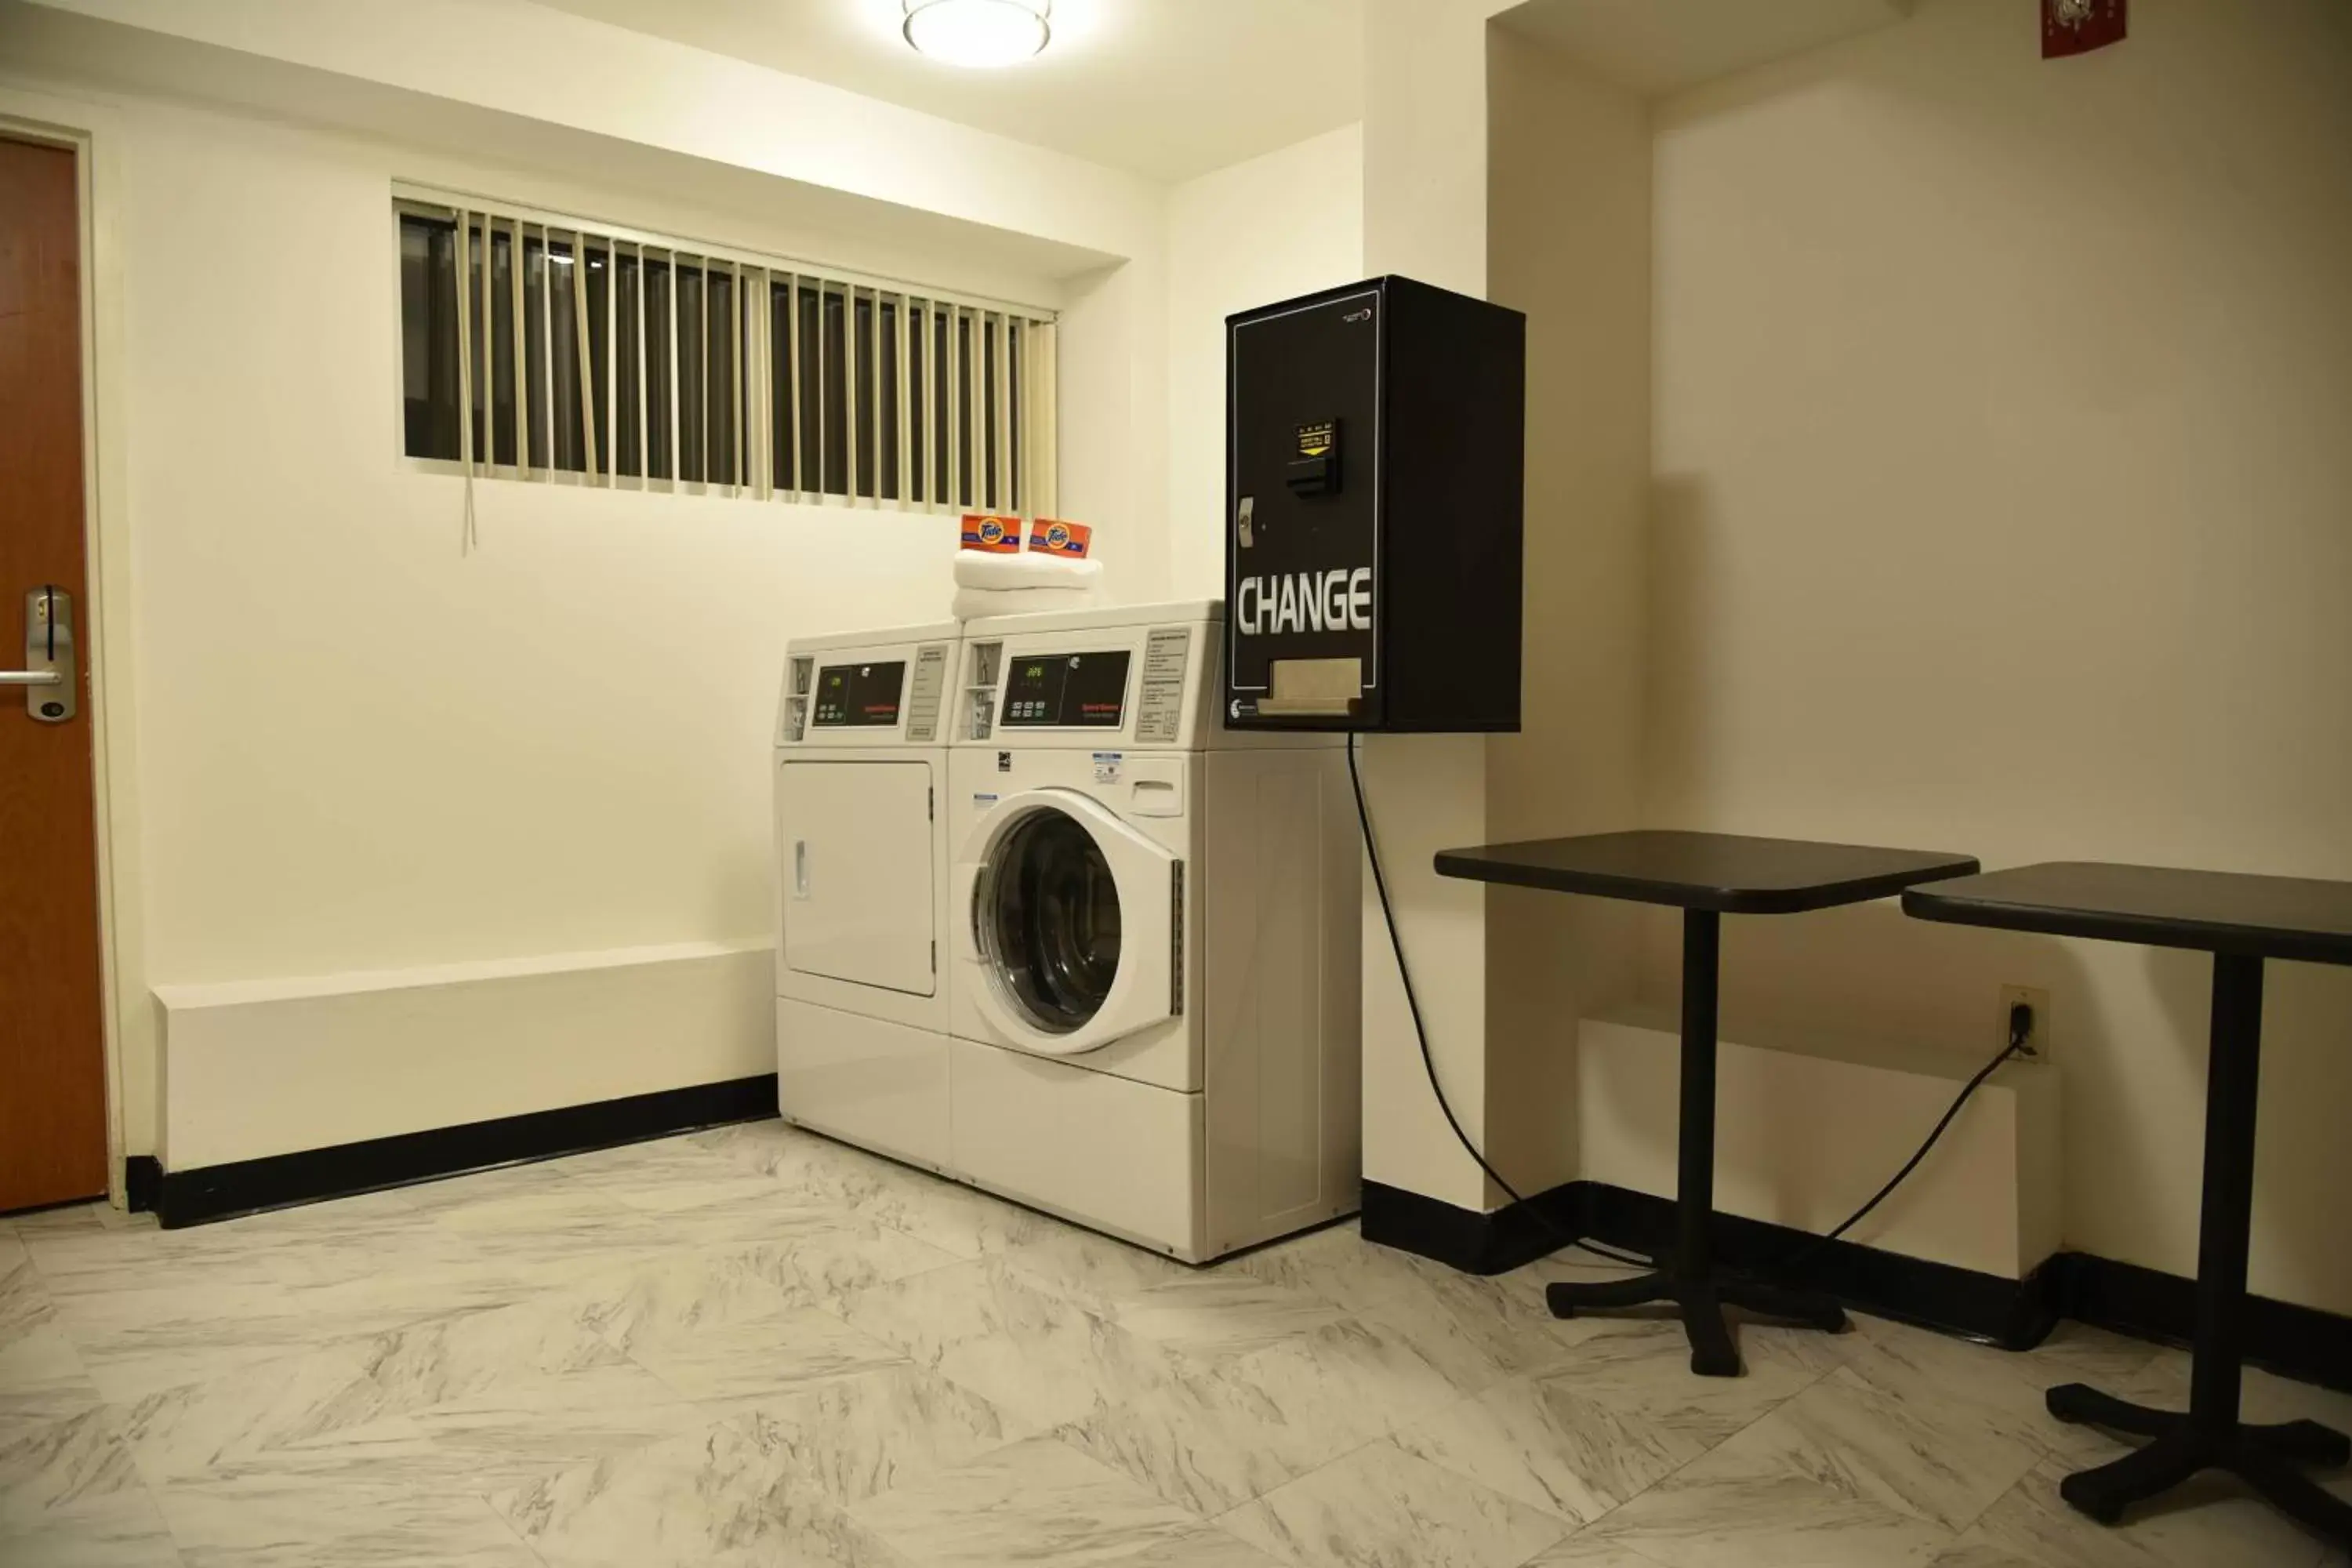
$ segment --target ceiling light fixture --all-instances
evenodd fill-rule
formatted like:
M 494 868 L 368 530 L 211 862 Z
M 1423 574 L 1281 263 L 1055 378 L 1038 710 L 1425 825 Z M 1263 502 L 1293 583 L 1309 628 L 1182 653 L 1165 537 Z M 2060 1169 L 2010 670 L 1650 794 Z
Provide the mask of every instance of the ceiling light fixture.
M 903 34 L 909 45 L 923 54 L 963 68 L 995 68 L 1017 63 L 1041 52 L 1050 39 L 1050 0 L 904 0 Z

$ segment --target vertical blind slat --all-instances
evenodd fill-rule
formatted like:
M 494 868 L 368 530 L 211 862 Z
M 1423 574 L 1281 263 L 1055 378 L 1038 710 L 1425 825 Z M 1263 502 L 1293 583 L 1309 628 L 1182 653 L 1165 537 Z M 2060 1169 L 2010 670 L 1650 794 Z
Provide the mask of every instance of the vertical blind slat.
M 453 262 L 457 278 L 457 377 L 459 385 L 458 426 L 460 458 L 470 477 L 474 458 L 473 426 L 473 368 L 471 363 L 470 300 L 470 214 L 459 208 L 454 237 Z
M 604 244 L 603 258 L 606 281 L 604 336 L 606 370 L 602 391 L 605 436 L 604 481 L 606 488 L 617 488 L 623 467 L 623 425 L 621 405 L 623 346 L 621 331 L 622 242 L 617 236 L 599 236 Z
M 667 301 L 670 321 L 667 338 L 668 366 L 667 387 L 668 437 L 668 487 L 675 492 L 681 483 L 683 468 L 682 426 L 683 392 L 679 378 L 680 363 L 681 258 L 674 249 L 667 252 Z
M 537 370 L 542 380 L 541 413 L 544 468 L 551 478 L 556 467 L 555 421 L 559 414 L 554 405 L 552 294 L 553 290 L 551 234 L 542 226 L 539 229 L 541 247 L 539 303 L 542 336 L 541 363 Z
M 1020 454 L 1021 502 L 1025 515 L 1034 518 L 1042 514 L 1036 505 L 1034 426 L 1025 405 L 1034 394 L 1036 373 L 1036 329 L 1034 321 L 1021 322 L 1021 371 L 1017 401 L 1021 405 L 1018 429 Z
M 637 364 L 636 388 L 638 464 L 638 489 L 642 491 L 650 487 L 652 435 L 648 418 L 648 385 L 652 374 L 646 325 L 645 297 L 649 285 L 644 244 L 635 246 L 637 263 L 635 271 L 635 309 L 636 323 Z
M 763 389 L 769 384 L 765 333 L 762 328 L 763 308 L 767 296 L 764 270 L 753 268 L 740 280 L 741 330 L 739 335 L 738 354 L 744 367 L 741 378 L 744 390 L 743 423 L 745 447 L 742 467 L 754 499 L 767 498 L 767 457 L 770 448 L 769 423 L 765 416 Z
M 474 442 L 474 458 L 481 462 L 486 472 L 495 453 L 496 333 L 492 300 L 492 258 L 494 250 L 490 238 L 492 220 L 487 212 L 483 216 L 482 240 L 479 260 L 482 271 L 480 290 L 483 363 L 480 368 L 483 396 L 483 426 L 478 439 Z M 471 215 L 467 213 L 460 226 L 471 242 Z M 469 386 L 466 424 L 470 435 L 471 418 Z M 467 285 L 462 281 L 457 291 L 462 298 L 468 294 Z
M 884 362 L 882 345 L 883 295 L 877 289 L 873 294 L 869 320 L 869 363 L 871 369 L 869 394 L 870 436 L 868 444 L 871 454 L 872 482 L 868 499 L 872 506 L 878 509 L 883 489 L 884 427 L 881 390 L 884 379 Z
M 963 373 L 961 353 L 961 310 L 951 306 L 945 320 L 943 367 L 948 394 L 947 424 L 942 441 L 947 500 L 951 510 L 963 506 L 965 500 L 961 414 Z
M 732 460 L 731 482 L 740 489 L 746 482 L 746 468 L 742 341 L 744 271 L 740 264 L 732 264 L 732 287 L 730 290 L 730 406 Z
M 525 301 L 523 227 L 520 218 L 509 220 L 510 393 L 514 414 L 516 477 L 523 477 L 529 469 L 530 434 L 528 414 L 527 313 Z M 486 273 L 495 252 L 486 247 L 485 264 Z M 494 315 L 485 326 L 494 328 Z
M 694 446 L 700 454 L 693 478 L 710 485 L 710 268 L 704 266 L 702 257 L 695 257 L 694 267 L 694 346 L 702 359 L 696 369 L 701 369 L 694 393 L 694 411 L 702 416 L 694 422 Z
M 1005 510 L 1018 510 L 1021 500 L 1013 492 L 1013 318 L 1001 314 L 994 331 L 997 342 L 997 495 Z
M 843 311 L 842 332 L 844 434 L 845 473 L 843 489 L 845 503 L 854 504 L 857 498 L 859 404 L 856 369 L 856 289 L 845 287 L 842 297 Z
M 911 466 L 910 394 L 909 390 L 911 300 L 903 293 L 898 297 L 897 331 L 895 339 L 897 442 L 896 447 L 896 489 L 898 503 L 902 507 L 908 505 L 912 500 Z
M 1047 516 L 1059 515 L 1057 487 L 1057 467 L 1052 457 L 1057 450 L 1057 407 L 1056 326 L 1049 321 L 1032 328 L 1039 334 L 1039 371 L 1029 415 L 1037 431 L 1038 449 L 1045 457 L 1034 470 L 1038 508 Z
M 825 392 L 830 384 L 826 351 L 829 335 L 826 329 L 827 312 L 827 289 L 822 278 L 816 279 L 816 368 L 818 384 L 814 391 L 817 418 L 816 437 L 816 500 L 821 505 L 827 494 L 830 476 L 827 471 L 829 459 L 829 400 Z
M 966 340 L 966 405 L 963 435 L 970 492 L 976 506 L 988 507 L 984 443 L 985 412 L 983 375 L 985 320 L 982 311 L 970 311 Z
M 806 490 L 802 447 L 802 359 L 800 339 L 799 278 L 795 272 L 789 279 L 787 285 L 788 321 L 787 325 L 787 342 L 791 381 L 790 408 L 793 462 L 793 489 L 796 500 L 804 500 Z
M 596 453 L 596 417 L 593 390 L 594 379 L 587 300 L 588 280 L 587 235 L 575 229 L 573 247 L 573 306 L 577 363 L 575 377 L 583 436 L 583 471 L 592 480 L 600 476 Z

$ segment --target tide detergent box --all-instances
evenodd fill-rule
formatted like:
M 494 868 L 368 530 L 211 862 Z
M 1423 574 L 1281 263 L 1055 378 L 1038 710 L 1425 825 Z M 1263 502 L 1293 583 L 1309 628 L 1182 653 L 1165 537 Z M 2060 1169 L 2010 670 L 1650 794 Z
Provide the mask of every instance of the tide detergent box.
M 963 515 L 961 521 L 961 549 L 993 553 L 1018 553 L 1022 545 L 1021 521 L 1017 517 L 975 513 Z
M 1031 525 L 1027 547 L 1030 551 L 1067 559 L 1084 559 L 1088 555 L 1091 530 L 1087 525 L 1055 520 L 1039 519 Z

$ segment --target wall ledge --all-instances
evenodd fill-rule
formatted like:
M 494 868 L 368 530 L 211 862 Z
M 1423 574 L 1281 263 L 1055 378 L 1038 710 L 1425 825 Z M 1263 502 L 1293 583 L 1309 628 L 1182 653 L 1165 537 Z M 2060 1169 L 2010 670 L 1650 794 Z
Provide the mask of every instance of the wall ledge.
M 574 973 L 662 964 L 754 952 L 772 952 L 772 939 L 759 937 L 720 942 L 702 942 L 562 952 L 400 969 L 152 986 L 152 995 L 169 1013 L 408 989 L 421 989 Z
M 478 1123 L 773 1073 L 775 1066 L 773 946 L 763 939 L 559 953 L 413 969 L 154 988 L 163 1016 L 159 1154 L 167 1172 L 181 1172 Z

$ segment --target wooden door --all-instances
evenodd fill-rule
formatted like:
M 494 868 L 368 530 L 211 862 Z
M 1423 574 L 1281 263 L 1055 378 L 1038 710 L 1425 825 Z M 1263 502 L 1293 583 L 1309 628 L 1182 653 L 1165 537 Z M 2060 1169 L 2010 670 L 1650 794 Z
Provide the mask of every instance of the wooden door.
M 73 663 L 72 717 L 47 722 L 35 710 L 59 689 L 0 685 L 0 1212 L 99 1195 L 109 1184 L 93 749 L 88 676 L 90 615 L 85 539 L 78 184 L 72 151 L 0 139 L 0 670 L 26 668 L 29 593 L 53 588 L 47 603 L 69 605 Z

